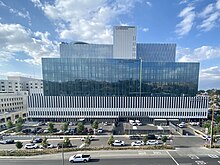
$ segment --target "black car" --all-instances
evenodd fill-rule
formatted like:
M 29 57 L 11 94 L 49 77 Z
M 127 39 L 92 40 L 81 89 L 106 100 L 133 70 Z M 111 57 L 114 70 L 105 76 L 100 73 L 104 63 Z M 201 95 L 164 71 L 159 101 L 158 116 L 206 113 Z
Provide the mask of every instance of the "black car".
M 130 135 L 129 138 L 131 140 L 138 140 L 143 138 L 139 135 Z

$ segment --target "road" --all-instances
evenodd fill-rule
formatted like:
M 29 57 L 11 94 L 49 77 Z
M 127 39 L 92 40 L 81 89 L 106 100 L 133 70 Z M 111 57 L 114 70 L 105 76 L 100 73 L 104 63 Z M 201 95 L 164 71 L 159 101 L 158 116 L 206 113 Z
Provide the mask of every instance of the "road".
M 207 149 L 203 147 L 192 147 L 190 148 L 182 148 L 174 150 L 152 150 L 154 151 L 146 150 L 137 150 L 115 151 L 84 151 L 83 153 L 91 155 L 92 161 L 85 164 L 104 165 L 113 165 L 111 164 L 118 165 L 220 165 L 220 149 Z M 62 165 L 61 153 L 57 154 L 49 155 L 44 155 L 28 157 L 9 158 L 1 157 L 0 160 L 0 165 L 15 165 L 13 164 L 20 165 Z M 68 162 L 68 158 L 73 154 L 82 153 L 82 151 L 78 151 L 80 152 L 65 153 L 65 158 L 64 165 L 69 165 L 72 164 Z M 77 163 L 80 164 L 82 163 Z

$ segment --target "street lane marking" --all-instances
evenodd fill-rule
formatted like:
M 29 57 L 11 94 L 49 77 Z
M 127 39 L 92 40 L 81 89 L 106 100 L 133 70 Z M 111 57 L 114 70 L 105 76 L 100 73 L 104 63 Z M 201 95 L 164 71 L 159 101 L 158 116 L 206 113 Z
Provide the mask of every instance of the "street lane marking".
M 193 154 L 189 154 L 188 156 L 192 159 L 199 159 L 199 157 Z
M 166 151 L 167 153 L 170 157 L 176 164 L 176 165 L 180 165 L 169 152 L 170 151 Z
M 220 164 L 220 161 L 217 162 Z
M 154 154 L 157 155 L 161 155 L 161 152 L 157 151 L 153 151 Z
M 219 158 L 219 156 L 217 155 L 212 154 L 208 154 L 209 157 L 212 158 Z
M 205 165 L 207 163 L 203 161 L 196 161 L 194 162 L 198 164 L 196 165 Z

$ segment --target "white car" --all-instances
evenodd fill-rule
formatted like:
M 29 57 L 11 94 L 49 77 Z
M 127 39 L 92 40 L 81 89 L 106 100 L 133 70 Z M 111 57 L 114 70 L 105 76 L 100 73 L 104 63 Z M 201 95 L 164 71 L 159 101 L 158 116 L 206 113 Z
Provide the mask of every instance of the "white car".
M 144 145 L 144 142 L 142 141 L 135 141 L 131 143 L 131 146 L 140 146 Z
M 50 149 L 56 147 L 52 144 L 50 144 L 48 143 L 46 148 Z M 43 149 L 44 148 L 41 144 L 39 147 L 39 148 Z
M 87 137 L 83 137 L 82 136 L 81 141 L 85 141 Z M 90 141 L 94 140 L 95 139 L 91 136 L 89 136 Z
M 125 142 L 120 140 L 115 140 L 112 145 L 115 146 L 124 146 L 125 144 Z
M 146 144 L 149 145 L 157 145 L 158 143 L 158 141 L 156 140 L 148 140 Z
M 34 149 L 38 148 L 38 145 L 34 143 L 31 143 L 27 144 L 23 147 L 26 149 Z
M 74 155 L 69 158 L 69 162 L 73 163 L 76 162 L 82 162 L 86 163 L 86 162 L 90 161 L 91 157 L 90 155 L 81 154 L 77 154 L 75 155 Z
M 100 127 L 97 132 L 100 133 L 102 133 L 103 132 L 103 128 L 101 127 Z

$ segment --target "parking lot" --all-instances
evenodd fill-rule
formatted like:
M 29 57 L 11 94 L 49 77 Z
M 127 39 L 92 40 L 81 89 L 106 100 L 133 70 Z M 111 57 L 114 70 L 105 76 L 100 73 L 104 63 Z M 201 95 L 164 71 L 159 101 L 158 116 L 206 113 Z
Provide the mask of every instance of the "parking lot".
M 193 147 L 191 146 L 197 147 L 202 146 L 207 142 L 200 137 L 193 134 L 187 134 L 190 136 L 182 136 L 177 133 L 174 129 L 168 126 L 155 126 L 151 124 L 141 123 L 141 125 L 133 125 L 127 122 L 120 122 L 116 124 L 114 123 L 107 123 L 103 122 L 98 124 L 98 128 L 102 128 L 102 132 L 95 131 L 95 135 L 91 134 L 94 138 L 91 142 L 90 147 L 108 147 L 108 140 L 111 134 L 114 134 L 114 140 L 121 140 L 125 142 L 125 146 L 130 146 L 132 142 L 136 141 L 136 139 L 129 139 L 129 135 L 139 135 L 143 137 L 148 134 L 162 135 L 166 135 L 168 136 L 172 134 L 173 139 L 167 141 L 167 144 L 173 145 L 175 147 L 181 147 L 179 148 L 188 147 Z M 23 144 L 23 146 L 28 143 L 34 138 L 39 137 L 43 138 L 46 137 L 48 138 L 48 143 L 53 144 L 55 147 L 60 142 L 64 141 L 64 137 L 69 137 L 73 147 L 79 147 L 85 142 L 81 141 L 81 137 L 86 137 L 88 133 L 85 135 L 70 134 L 72 135 L 61 133 L 63 134 L 59 134 L 59 131 L 62 129 L 63 123 L 54 123 L 54 127 L 56 131 L 52 134 L 43 132 L 38 134 L 29 133 L 17 135 L 13 133 L 8 136 L 3 136 L 3 140 L 10 139 L 17 141 L 21 141 Z M 25 125 L 25 129 L 34 129 L 38 128 L 42 130 L 47 130 L 48 126 L 44 124 L 40 125 L 37 123 L 30 123 Z M 0 144 L 0 149 L 16 149 L 15 144 L 11 144 L 3 145 Z M 75 130 L 78 126 L 74 123 L 68 124 L 68 129 Z M 85 123 L 84 126 L 87 130 L 92 129 L 91 123 Z M 186 131 L 194 133 L 194 130 L 189 127 L 188 127 L 182 129 L 188 130 Z M 158 140 L 159 145 L 162 145 L 162 141 Z M 142 138 L 138 140 L 143 140 Z

